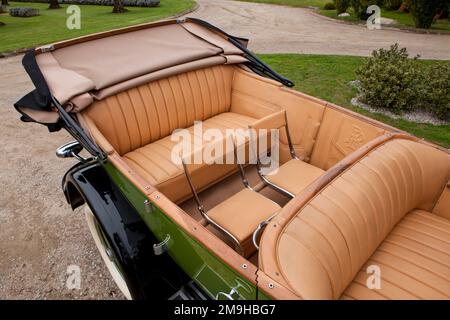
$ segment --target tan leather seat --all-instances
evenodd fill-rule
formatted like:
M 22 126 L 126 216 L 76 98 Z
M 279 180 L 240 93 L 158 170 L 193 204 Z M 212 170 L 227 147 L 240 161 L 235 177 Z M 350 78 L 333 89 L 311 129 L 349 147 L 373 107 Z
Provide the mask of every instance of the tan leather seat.
M 308 299 L 371 298 L 450 298 L 450 237 L 450 224 L 447 219 L 432 213 L 437 201 L 450 178 L 450 156 L 448 152 L 426 144 L 405 138 L 391 140 L 370 150 L 369 146 L 362 148 L 360 152 L 365 155 L 351 164 L 343 163 L 330 170 L 329 182 L 316 192 L 309 191 L 298 195 L 299 207 L 296 207 L 295 200 L 278 214 L 264 232 L 260 244 L 259 260 L 262 271 L 276 281 L 286 286 L 300 298 Z M 367 265 L 375 265 L 381 270 L 381 289 L 369 289 L 365 286 Z
M 172 149 L 177 142 L 172 141 L 170 136 L 164 138 L 127 153 L 122 156 L 124 161 L 135 171 L 157 188 L 174 202 L 181 201 L 192 194 L 185 178 L 184 171 L 182 165 L 177 165 L 172 161 L 171 156 Z M 202 189 L 210 183 L 218 180 L 236 171 L 236 165 L 208 165 L 201 163 L 191 169 L 191 174 L 194 178 L 197 188 Z M 225 137 L 225 130 L 229 128 L 235 129 L 239 128 L 243 129 L 256 119 L 234 113 L 228 112 L 213 117 L 203 122 L 202 125 L 204 129 L 211 128 L 215 128 L 221 130 Z M 192 138 L 191 140 L 194 144 L 194 136 L 193 127 L 188 128 Z
M 191 196 L 189 185 L 184 176 L 182 165 L 178 165 L 172 162 L 171 155 L 172 148 L 177 142 L 171 141 L 171 133 L 176 129 L 185 128 L 190 131 L 192 144 L 200 140 L 194 140 L 193 126 L 195 121 L 202 121 L 203 129 L 215 128 L 225 133 L 226 129 L 246 129 L 250 123 L 255 122 L 255 118 L 234 112 L 229 112 L 231 107 L 231 84 L 234 71 L 234 66 L 221 65 L 193 71 L 144 84 L 98 101 L 79 114 L 80 123 L 86 128 L 97 143 L 107 152 L 116 152 L 121 156 L 125 163 L 174 202 L 180 202 Z M 215 165 L 207 167 L 197 164 L 191 171 L 199 190 L 203 189 L 236 171 L 236 165 Z M 197 143 L 196 148 L 202 148 Z
M 207 213 L 209 218 L 229 232 L 237 239 L 244 249 L 246 256 L 256 251 L 251 242 L 253 233 L 260 223 L 268 219 L 278 212 L 281 208 L 277 203 L 252 190 L 245 188 L 231 197 L 211 209 Z
M 341 297 L 343 299 L 443 299 L 448 299 L 450 294 L 450 221 L 444 218 L 422 210 L 413 210 L 404 217 L 390 233 L 358 273 Z M 377 290 L 371 290 L 366 285 L 370 275 L 367 272 L 367 268 L 372 265 L 379 265 L 381 272 L 381 288 Z
M 273 143 L 273 138 L 272 134 L 273 130 L 278 130 L 278 136 L 282 131 L 286 135 L 291 158 L 290 160 L 282 164 L 278 168 L 267 174 L 263 174 L 259 160 L 257 166 L 258 172 L 263 180 L 268 184 L 291 197 L 293 197 L 302 191 L 312 182 L 325 172 L 321 169 L 301 160 L 297 157 L 295 149 L 292 143 L 287 121 L 287 114 L 285 109 L 271 114 L 258 120 L 254 123 L 250 125 L 250 129 L 253 129 L 258 138 L 266 135 L 271 138 L 268 142 Z M 259 150 L 257 156 L 260 157 L 261 151 L 264 155 L 265 150 Z M 282 127 L 285 130 L 281 131 Z
M 292 159 L 287 162 L 283 164 L 273 173 L 269 173 L 266 177 L 270 182 L 281 187 L 286 190 L 290 193 L 295 195 L 300 193 L 302 191 L 312 182 L 324 173 L 325 171 L 321 169 L 311 165 L 303 161 L 295 159 Z

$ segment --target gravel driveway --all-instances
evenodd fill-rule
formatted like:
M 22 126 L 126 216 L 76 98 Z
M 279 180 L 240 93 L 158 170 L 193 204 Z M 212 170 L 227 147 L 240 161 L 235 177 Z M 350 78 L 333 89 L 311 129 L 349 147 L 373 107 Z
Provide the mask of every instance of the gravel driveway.
M 196 12 L 188 15 L 205 19 L 234 35 L 250 38 L 250 48 L 256 52 L 263 53 L 297 53 L 351 55 L 366 56 L 376 49 L 389 46 L 397 42 L 403 47 L 407 47 L 412 55 L 420 54 L 422 58 L 450 60 L 450 35 L 422 34 L 391 29 L 369 30 L 364 26 L 341 22 L 318 15 L 309 9 L 234 1 L 212 0 L 197 0 L 200 6 Z
M 74 161 L 57 159 L 54 154 L 56 148 L 71 138 L 64 132 L 49 134 L 43 126 L 21 123 L 11 105 L 22 95 L 32 89 L 32 85 L 20 64 L 21 55 L 6 59 L 0 59 L 0 184 L 2 188 L 0 195 L 0 299 L 52 299 L 93 298 L 98 299 L 123 298 L 112 281 L 98 254 L 88 231 L 82 212 L 72 212 L 65 202 L 60 186 L 61 177 Z M 199 0 L 199 10 L 189 16 L 201 17 L 223 28 L 230 33 L 251 38 L 251 48 L 258 52 L 289 52 L 335 54 L 368 55 L 373 49 L 396 42 L 408 47 L 411 53 L 420 53 L 424 58 L 450 59 L 450 36 L 426 35 L 391 30 L 369 31 L 362 27 L 335 22 L 315 15 L 310 10 L 240 2 L 211 0 Z M 68 290 L 65 285 L 68 265 L 80 265 L 82 281 L 80 290 Z

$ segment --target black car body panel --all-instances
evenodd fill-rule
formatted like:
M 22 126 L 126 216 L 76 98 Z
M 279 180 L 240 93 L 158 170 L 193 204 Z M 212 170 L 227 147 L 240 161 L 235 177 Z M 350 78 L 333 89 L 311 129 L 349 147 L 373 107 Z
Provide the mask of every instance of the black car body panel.
M 65 175 L 62 182 L 62 187 L 68 203 L 75 209 L 85 203 L 90 207 L 109 242 L 122 269 L 121 271 L 130 290 L 133 299 L 167 299 L 191 280 L 185 274 L 173 261 L 167 254 L 155 255 L 153 251 L 153 246 L 157 240 L 142 220 L 134 208 L 122 194 L 119 189 L 109 177 L 100 163 L 93 161 L 88 163 L 80 163 L 71 168 Z

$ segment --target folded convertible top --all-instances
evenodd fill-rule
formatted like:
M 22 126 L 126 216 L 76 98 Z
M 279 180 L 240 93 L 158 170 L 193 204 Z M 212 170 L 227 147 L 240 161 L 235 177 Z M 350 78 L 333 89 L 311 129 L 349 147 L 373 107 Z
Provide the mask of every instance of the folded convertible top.
M 37 88 L 15 104 L 16 109 L 23 114 L 22 120 L 48 124 L 57 122 L 59 116 L 51 109 L 52 95 L 67 111 L 76 112 L 91 104 L 95 99 L 99 99 L 137 85 L 174 74 L 214 65 L 247 62 L 243 51 L 229 41 L 227 34 L 206 26 L 201 20 L 191 19 L 181 19 L 145 24 L 96 34 L 57 43 L 32 50 L 25 55 L 23 62 L 25 68 Z M 239 40 L 239 44 L 245 47 L 248 40 L 233 37 Z
M 36 89 L 24 96 L 13 106 L 22 114 L 21 121 L 36 122 L 47 125 L 51 132 L 61 129 L 60 118 L 62 112 L 67 121 L 71 122 L 67 113 L 76 113 L 92 104 L 94 100 L 98 100 L 139 85 L 180 73 L 221 64 L 244 64 L 257 73 L 274 79 L 287 86 L 294 86 L 292 82 L 277 73 L 247 49 L 248 40 L 232 36 L 203 20 L 192 18 L 183 18 L 139 25 L 95 34 L 56 43 L 31 50 L 24 55 L 23 62 L 24 67 L 34 84 Z

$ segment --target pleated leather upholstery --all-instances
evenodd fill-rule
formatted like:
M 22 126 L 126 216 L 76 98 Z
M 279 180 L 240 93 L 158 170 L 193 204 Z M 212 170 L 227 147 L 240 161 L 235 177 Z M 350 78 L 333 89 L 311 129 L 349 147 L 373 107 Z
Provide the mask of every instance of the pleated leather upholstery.
M 307 299 L 338 299 L 356 276 L 356 285 L 361 268 L 368 262 L 378 262 L 392 283 L 386 286 L 395 286 L 413 290 L 419 286 L 412 283 L 420 282 L 429 291 L 428 297 L 440 298 L 444 294 L 448 295 L 450 291 L 442 289 L 449 286 L 448 251 L 450 227 L 449 223 L 442 218 L 418 212 L 408 213 L 418 209 L 430 212 L 450 177 L 450 154 L 424 144 L 408 140 L 396 139 L 377 148 L 358 161 L 314 196 L 285 227 L 278 237 L 278 243 L 275 255 L 280 272 L 286 283 L 301 297 Z M 437 249 L 427 251 L 428 256 L 406 264 L 404 260 L 414 256 L 413 251 L 421 252 L 431 242 Z M 387 254 L 382 250 L 392 250 L 392 241 L 398 241 L 401 236 L 402 242 L 409 241 L 409 248 L 395 248 L 393 254 L 404 256 L 398 257 Z M 361 297 L 350 287 L 347 295 L 356 298 Z M 399 275 L 393 283 L 393 272 Z M 429 237 L 422 241 L 419 237 Z M 401 276 L 405 273 L 409 272 L 409 276 Z M 386 241 L 377 249 L 387 236 Z M 391 232 L 399 221 L 399 225 Z
M 168 136 L 177 128 L 186 128 L 192 126 L 195 120 L 205 120 L 221 113 L 229 111 L 231 102 L 231 83 L 233 72 L 233 66 L 220 65 L 208 68 L 197 70 L 151 82 L 109 97 L 96 103 L 88 108 L 85 112 L 117 152 L 121 155 Z
M 450 221 L 441 217 L 422 210 L 414 210 L 403 218 L 370 258 L 341 297 L 343 299 L 450 299 Z M 372 265 L 378 265 L 380 269 L 381 288 L 376 290 L 369 290 L 366 284 L 369 276 L 367 268 Z
M 122 156 L 123 160 L 135 171 L 163 193 L 170 199 L 175 202 L 182 200 L 191 195 L 191 191 L 185 177 L 183 166 L 175 164 L 171 158 L 171 153 L 174 147 L 177 142 L 171 140 L 171 136 L 169 136 L 136 149 L 127 153 Z M 213 165 L 209 165 L 203 163 L 190 166 L 190 171 L 197 188 L 203 188 L 212 182 L 221 179 L 231 172 L 236 170 L 236 166 L 223 164 Z M 208 119 L 202 123 L 203 130 L 212 128 L 220 130 L 225 137 L 225 129 L 246 129 L 248 125 L 257 119 L 231 112 L 225 112 Z M 188 130 L 191 136 L 191 150 L 204 147 L 204 143 L 201 136 L 194 140 L 194 127 L 189 127 Z

